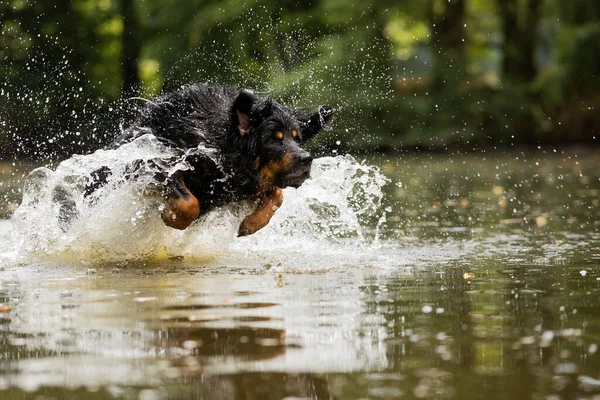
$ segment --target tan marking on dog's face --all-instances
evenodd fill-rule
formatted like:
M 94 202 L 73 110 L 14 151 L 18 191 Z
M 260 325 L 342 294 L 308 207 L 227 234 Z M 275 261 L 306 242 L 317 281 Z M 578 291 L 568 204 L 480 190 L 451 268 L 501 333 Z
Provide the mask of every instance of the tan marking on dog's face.
M 277 139 L 282 140 L 284 136 L 282 132 L 278 131 L 280 132 L 277 132 L 275 136 L 276 136 Z
M 292 130 L 292 135 L 295 139 L 297 136 L 297 131 L 296 130 Z
M 260 157 L 257 157 L 255 160 L 254 165 L 255 169 L 258 169 L 260 164 Z
M 281 159 L 269 162 L 269 163 L 261 168 L 259 174 L 260 189 L 265 190 L 274 186 L 277 178 L 289 172 L 290 167 L 292 163 L 292 154 L 286 153 Z

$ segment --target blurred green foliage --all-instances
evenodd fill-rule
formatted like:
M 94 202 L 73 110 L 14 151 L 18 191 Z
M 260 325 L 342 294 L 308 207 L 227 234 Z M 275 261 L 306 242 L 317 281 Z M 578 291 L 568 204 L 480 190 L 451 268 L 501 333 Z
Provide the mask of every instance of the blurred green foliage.
M 187 0 L 0 0 L 0 157 L 39 157 L 89 151 L 111 139 L 143 101 L 136 97 L 147 98 L 190 82 L 208 82 L 255 88 L 296 107 L 312 108 L 325 103 L 339 108 L 334 132 L 319 139 L 328 148 L 367 150 L 408 148 L 495 147 L 581 142 L 594 143 L 600 124 L 596 110 L 600 105 L 600 3 L 596 0 L 382 0 L 375 2 L 351 0 L 274 1 L 270 0 Z

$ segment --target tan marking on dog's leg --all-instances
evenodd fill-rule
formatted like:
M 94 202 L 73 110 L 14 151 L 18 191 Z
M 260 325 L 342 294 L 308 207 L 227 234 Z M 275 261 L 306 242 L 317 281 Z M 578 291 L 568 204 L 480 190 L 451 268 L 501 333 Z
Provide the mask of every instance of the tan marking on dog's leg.
M 240 226 L 238 233 L 238 236 L 244 236 L 252 234 L 266 226 L 269 222 L 277 210 L 281 205 L 283 201 L 283 193 L 281 188 L 275 187 L 270 193 L 261 199 L 257 207 L 253 213 L 246 217 Z
M 172 228 L 182 230 L 187 228 L 198 217 L 200 210 L 200 206 L 197 199 L 182 183 L 182 187 L 186 193 L 182 196 L 175 196 L 171 195 L 166 198 L 166 203 L 167 207 L 163 211 L 161 217 L 166 225 Z

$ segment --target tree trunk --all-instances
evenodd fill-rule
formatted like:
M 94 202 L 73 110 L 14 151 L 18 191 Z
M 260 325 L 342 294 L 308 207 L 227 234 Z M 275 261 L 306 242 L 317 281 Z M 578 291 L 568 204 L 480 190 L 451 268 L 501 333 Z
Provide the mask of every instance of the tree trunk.
M 502 71 L 504 90 L 512 94 L 517 102 L 522 103 L 521 112 L 517 112 L 512 115 L 512 128 L 519 141 L 525 143 L 535 143 L 540 139 L 541 129 L 534 115 L 534 106 L 539 103 L 539 99 L 531 90 L 531 84 L 537 76 L 537 68 L 535 64 L 535 58 L 537 31 L 541 0 L 499 0 L 502 19 L 504 40 L 503 49 L 504 58 Z
M 140 44 L 137 39 L 140 26 L 136 15 L 135 4 L 135 0 L 121 0 L 122 8 L 123 26 L 121 60 L 122 76 L 123 83 L 122 86 L 122 93 L 124 97 L 139 96 L 140 81 L 138 65 L 140 54 Z
M 527 6 L 524 10 L 524 15 L 520 15 L 519 4 L 520 0 L 500 0 L 499 3 L 503 19 L 504 53 L 503 74 L 506 80 L 515 80 L 521 82 L 530 82 L 536 77 L 537 71 L 535 64 L 535 52 L 537 28 L 539 19 L 540 6 L 541 0 L 527 0 Z
M 464 75 L 465 57 L 465 31 L 464 26 L 465 6 L 466 0 L 449 0 L 439 4 L 443 5 L 443 11 L 436 13 L 432 6 L 432 43 L 434 64 L 433 67 L 433 85 L 434 91 L 440 91 L 449 86 L 454 88 L 457 86 L 460 76 Z

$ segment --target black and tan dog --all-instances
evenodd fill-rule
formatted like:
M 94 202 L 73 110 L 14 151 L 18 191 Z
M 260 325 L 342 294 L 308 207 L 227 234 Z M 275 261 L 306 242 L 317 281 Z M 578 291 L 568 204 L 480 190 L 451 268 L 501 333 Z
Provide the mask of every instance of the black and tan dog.
M 146 105 L 137 119 L 111 147 L 115 148 L 149 132 L 165 145 L 180 152 L 191 167 L 156 177 L 166 202 L 162 218 L 167 226 L 177 229 L 185 229 L 198 217 L 216 207 L 241 200 L 256 200 L 256 209 L 243 220 L 238 232 L 239 236 L 249 235 L 266 226 L 283 200 L 282 187 L 299 187 L 310 175 L 312 158 L 303 145 L 318 133 L 331 119 L 334 110 L 322 105 L 313 115 L 290 109 L 271 99 L 261 97 L 249 90 L 236 91 L 230 88 L 204 85 L 188 85 L 177 91 L 163 95 Z M 106 169 L 95 172 L 86 192 L 91 193 L 105 182 L 111 170 Z

